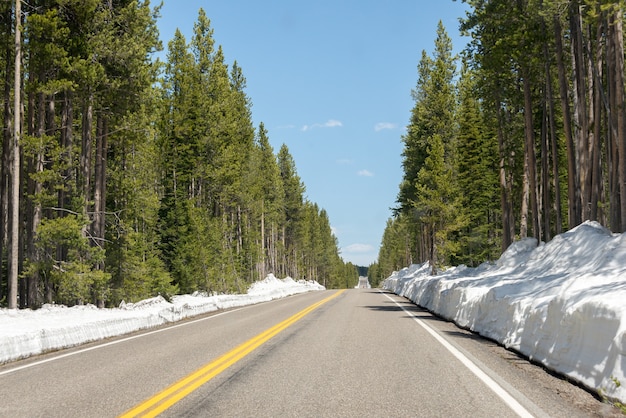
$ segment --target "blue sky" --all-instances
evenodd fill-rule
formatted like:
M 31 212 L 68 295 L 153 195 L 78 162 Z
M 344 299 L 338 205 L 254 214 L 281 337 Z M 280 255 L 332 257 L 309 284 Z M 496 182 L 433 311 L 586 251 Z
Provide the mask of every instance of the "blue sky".
M 459 18 L 464 16 L 467 6 L 459 1 L 445 0 L 329 0 L 306 1 L 286 0 L 164 0 L 158 25 L 165 49 L 177 27 L 190 40 L 199 9 L 203 8 L 210 19 L 216 45 L 222 45 L 229 66 L 236 60 L 247 80 L 247 93 L 251 100 L 254 125 L 264 123 L 276 153 L 283 143 L 288 146 L 306 190 L 305 197 L 327 211 L 344 260 L 365 266 L 375 262 L 386 223 L 395 204 L 402 173 L 401 160 L 402 146 L 401 137 L 408 123 L 413 103 L 411 92 L 417 81 L 417 66 L 423 50 L 432 53 L 438 21 L 442 21 L 458 53 L 466 41 L 458 35 Z

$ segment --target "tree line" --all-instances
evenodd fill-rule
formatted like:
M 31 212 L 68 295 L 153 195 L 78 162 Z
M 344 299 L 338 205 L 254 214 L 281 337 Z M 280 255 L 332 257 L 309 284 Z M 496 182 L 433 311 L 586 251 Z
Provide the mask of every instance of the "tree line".
M 378 261 L 370 270 L 372 283 L 411 263 L 429 261 L 434 272 L 443 265 L 465 264 L 472 266 L 494 259 L 516 239 L 534 237 L 539 243 L 586 221 L 597 221 L 616 233 L 626 230 L 626 120 L 624 74 L 623 2 L 603 0 L 465 0 L 470 9 L 460 23 L 460 31 L 471 39 L 460 57 L 452 55 L 452 44 L 442 24 L 438 26 L 434 50 L 430 55 L 424 51 L 418 66 L 418 83 L 412 94 L 415 103 L 403 142 L 403 175 L 393 216 L 389 219 L 382 240 Z
M 122 300 L 133 301 L 152 296 L 195 292 L 245 292 L 249 284 L 271 273 L 301 279 L 314 279 L 328 287 L 347 287 L 359 280 L 356 266 L 343 262 L 325 210 L 307 199 L 293 159 L 285 145 L 275 154 L 263 123 L 253 127 L 250 98 L 245 94 L 246 80 L 239 64 L 226 65 L 222 47 L 215 44 L 209 18 L 201 8 L 190 41 L 179 30 L 168 44 L 165 62 L 154 56 L 162 48 L 157 28 L 160 7 L 151 7 L 148 0 L 31 0 L 0 3 L 0 77 L 4 80 L 0 182 L 0 302 L 10 307 L 38 307 L 45 303 L 116 305 Z

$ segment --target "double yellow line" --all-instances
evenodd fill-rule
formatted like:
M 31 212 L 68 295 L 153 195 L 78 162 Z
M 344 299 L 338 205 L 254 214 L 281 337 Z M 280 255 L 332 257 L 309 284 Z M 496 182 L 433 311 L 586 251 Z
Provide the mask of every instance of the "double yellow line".
M 139 417 L 154 417 L 166 410 L 240 360 L 273 337 L 325 303 L 340 295 L 344 290 L 340 290 L 328 297 L 310 306 L 296 314 L 261 333 L 199 369 L 121 415 L 120 418 Z

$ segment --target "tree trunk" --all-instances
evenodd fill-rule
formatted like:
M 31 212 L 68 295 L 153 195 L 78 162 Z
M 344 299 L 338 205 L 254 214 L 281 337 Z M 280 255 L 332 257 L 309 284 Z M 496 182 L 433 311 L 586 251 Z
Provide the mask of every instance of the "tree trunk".
M 528 182 L 532 221 L 533 231 L 533 235 L 540 243 L 541 239 L 541 233 L 539 219 L 537 196 L 537 175 L 536 170 L 537 164 L 535 150 L 535 140 L 532 110 L 532 102 L 531 83 L 529 77 L 529 69 L 524 69 L 522 74 L 523 78 L 524 101 L 525 129 L 526 146 L 525 151 L 527 156 L 528 170 Z
M 42 208 L 37 198 L 41 194 L 43 187 L 41 182 L 28 176 L 27 182 L 28 194 L 27 202 L 26 231 L 26 257 L 33 263 L 38 263 L 39 259 L 35 243 L 36 233 L 42 218 Z M 28 134 L 39 138 L 41 142 L 45 134 L 46 114 L 46 106 L 45 95 L 41 92 L 36 94 L 36 104 L 34 92 L 29 95 Z M 34 270 L 28 275 L 26 286 L 27 290 L 26 305 L 31 308 L 36 308 L 39 304 L 38 296 L 39 292 L 40 275 L 38 270 Z M 41 173 L 44 169 L 44 156 L 43 143 L 42 141 L 38 150 L 28 161 L 28 173 Z
M 612 22 L 613 17 L 609 15 L 607 25 L 607 77 L 608 103 L 606 107 L 608 115 L 607 144 L 607 164 L 609 168 L 610 217 L 610 227 L 613 232 L 621 231 L 621 217 L 620 212 L 621 202 L 619 179 L 619 161 L 618 136 L 616 104 L 616 95 L 614 90 L 616 74 L 616 49 L 614 31 L 614 26 Z
M 63 176 L 65 181 L 58 193 L 58 204 L 59 208 L 65 208 L 69 203 L 70 185 L 75 182 L 74 171 L 71 167 L 71 163 L 73 150 L 73 105 L 71 92 L 65 91 L 63 94 L 63 101 L 61 113 L 60 145 L 63 151 L 63 163 L 67 168 L 63 170 Z M 63 211 L 58 215 L 63 216 Z
M 264 279 L 266 272 L 267 256 L 268 250 L 266 247 L 265 215 L 265 211 L 264 202 L 261 202 L 261 264 L 260 262 L 261 268 L 258 275 L 260 275 L 259 279 Z
M 570 15 L 570 27 L 572 51 L 572 58 L 574 73 L 574 81 L 573 85 L 574 91 L 573 97 L 574 101 L 574 116 L 576 132 L 575 151 L 579 177 L 578 184 L 580 188 L 581 210 L 581 221 L 589 219 L 589 204 L 591 193 L 591 185 L 590 178 L 591 172 L 589 152 L 589 124 L 587 112 L 587 107 L 586 86 L 585 77 L 587 72 L 585 68 L 584 49 L 580 10 L 580 6 L 577 1 L 573 1 L 571 6 Z
M 519 234 L 520 238 L 528 238 L 528 210 L 530 189 L 529 182 L 529 167 L 528 156 L 525 148 L 524 163 L 524 167 L 522 181 L 522 195 L 520 209 L 520 229 Z
M 546 91 L 543 98 L 542 109 L 541 138 L 541 154 L 540 158 L 541 164 L 541 203 L 539 206 L 539 211 L 543 225 L 542 230 L 544 239 L 547 243 L 551 238 L 551 227 L 550 222 L 551 218 L 550 185 L 550 178 L 548 136 L 548 131 L 549 119 L 547 102 L 548 92 Z M 549 69 L 549 65 L 546 61 L 546 67 Z M 547 74 L 549 77 L 549 70 Z
M 93 116 L 93 93 L 89 92 L 84 104 L 83 114 L 82 139 L 81 155 L 80 159 L 81 175 L 80 183 L 78 188 L 83 194 L 84 210 L 86 217 L 89 213 L 90 200 L 91 190 L 91 177 L 92 155 L 92 138 Z
M 599 203 L 602 198 L 602 191 L 603 185 L 601 159 L 602 111 L 602 79 L 603 67 L 602 63 L 603 49 L 603 32 L 604 28 L 602 15 L 600 12 L 597 24 L 595 46 L 595 62 L 591 62 L 590 67 L 593 71 L 592 78 L 593 116 L 591 122 L 593 129 L 593 144 L 591 154 L 591 162 L 592 166 L 591 179 L 591 197 L 590 220 L 599 221 L 605 225 L 604 213 L 599 208 Z
M 513 208 L 511 198 L 511 190 L 507 175 L 506 164 L 507 154 L 504 136 L 504 123 L 502 115 L 502 111 L 499 100 L 496 106 L 498 117 L 498 143 L 500 160 L 499 165 L 500 194 L 501 200 L 502 226 L 502 250 L 503 252 L 512 244 L 514 236 Z
M 4 280 L 3 276 L 4 272 L 3 263 L 2 263 L 5 245 L 7 244 L 7 233 L 9 206 L 9 169 L 11 162 L 10 156 L 12 140 L 12 117 L 10 104 L 11 92 L 11 84 L 10 79 L 13 74 L 11 60 L 12 50 L 12 46 L 8 36 L 11 32 L 12 10 L 12 6 L 7 6 L 5 17 L 7 37 L 5 56 L 6 60 L 5 62 L 4 99 L 4 127 L 2 139 L 2 159 L 0 163 L 0 300 L 4 299 Z
M 19 215 L 20 193 L 20 164 L 21 116 L 21 1 L 16 1 L 15 6 L 15 37 L 14 104 L 14 129 L 12 153 L 12 167 L 11 214 L 10 231 L 11 229 L 9 265 L 8 305 L 9 309 L 16 309 L 17 307 L 19 256 Z
M 563 58 L 562 31 L 559 16 L 555 14 L 554 21 L 556 56 L 561 100 L 561 105 L 563 116 L 563 125 L 565 137 L 568 163 L 568 226 L 571 228 L 581 223 L 581 216 L 579 179 L 577 174 L 576 163 L 575 149 L 572 132 L 572 123 L 571 114 L 569 106 L 568 81 L 566 77 L 565 68 Z
M 548 78 L 547 86 L 548 90 L 549 128 L 550 136 L 551 140 L 550 143 L 552 163 L 552 174 L 554 193 L 554 209 L 556 215 L 554 233 L 557 235 L 562 232 L 562 222 L 563 224 L 561 205 L 561 195 L 559 169 L 559 149 L 557 137 L 557 131 L 555 119 L 556 113 L 554 107 L 554 100 L 552 86 L 552 79 Z M 545 239 L 549 239 L 547 235 Z
M 615 98 L 615 108 L 612 110 L 615 114 L 617 125 L 617 136 L 616 140 L 618 151 L 618 163 L 619 171 L 618 175 L 620 199 L 620 227 L 619 232 L 624 232 L 626 225 L 626 115 L 624 107 L 625 102 L 624 91 L 624 54 L 622 24 L 622 15 L 621 8 L 616 8 L 612 18 L 612 22 L 610 23 L 613 28 L 615 71 L 613 82 L 613 95 Z
M 96 138 L 96 144 L 95 165 L 94 178 L 95 182 L 94 187 L 94 213 L 92 226 L 93 236 L 96 246 L 103 246 L 105 235 L 105 218 L 106 178 L 107 139 L 107 122 L 105 116 L 99 115 L 97 119 Z M 103 268 L 103 266 L 96 266 L 99 268 Z

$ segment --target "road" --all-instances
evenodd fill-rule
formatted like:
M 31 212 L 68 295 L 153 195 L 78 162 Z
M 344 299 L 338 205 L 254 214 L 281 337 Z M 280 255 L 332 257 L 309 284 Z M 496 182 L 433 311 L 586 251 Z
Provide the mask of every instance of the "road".
M 360 276 L 359 279 L 358 288 L 370 288 L 370 283 L 369 285 L 368 277 L 362 276 Z
M 37 357 L 0 367 L 0 417 L 113 417 L 136 412 L 161 413 L 166 417 L 278 417 L 414 417 L 619 416 L 615 409 L 601 403 L 579 388 L 553 376 L 493 343 L 436 318 L 402 298 L 374 289 L 352 289 L 344 291 L 314 292 L 206 316 L 161 329 Z

